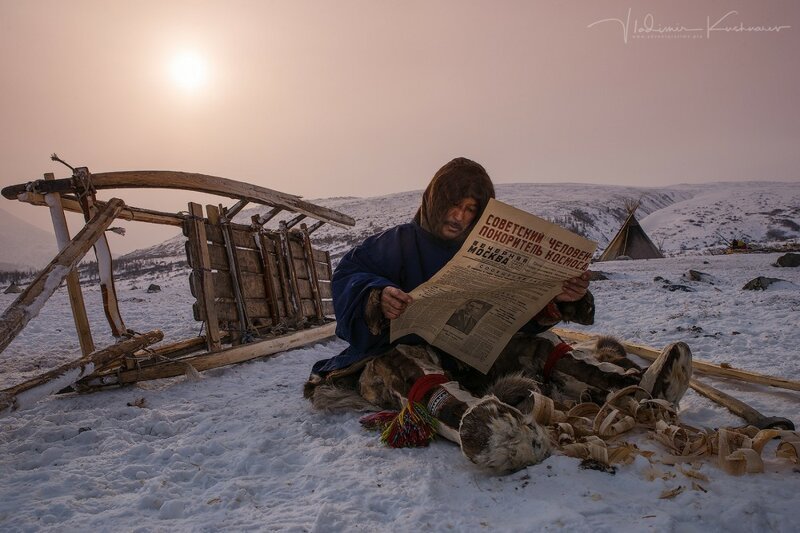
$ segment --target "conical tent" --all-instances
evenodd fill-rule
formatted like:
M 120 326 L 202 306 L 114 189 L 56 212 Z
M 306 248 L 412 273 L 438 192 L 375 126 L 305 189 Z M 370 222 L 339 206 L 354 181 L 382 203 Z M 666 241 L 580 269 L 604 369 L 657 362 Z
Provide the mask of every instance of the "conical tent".
M 634 216 L 638 203 L 628 208 L 629 214 L 619 231 L 597 261 L 604 261 L 613 260 L 621 256 L 625 256 L 635 259 L 663 258 L 664 257 L 647 235 Z

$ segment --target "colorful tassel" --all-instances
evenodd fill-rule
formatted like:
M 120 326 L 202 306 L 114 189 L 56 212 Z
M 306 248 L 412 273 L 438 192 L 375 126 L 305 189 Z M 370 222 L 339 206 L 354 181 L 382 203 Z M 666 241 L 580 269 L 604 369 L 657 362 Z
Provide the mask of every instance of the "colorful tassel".
M 383 430 L 381 434 L 381 441 L 393 448 L 416 447 L 427 447 L 435 435 L 437 422 L 421 403 L 408 403 L 400 412 Z
M 423 375 L 414 384 L 408 394 L 408 402 L 399 413 L 395 411 L 383 411 L 364 416 L 360 419 L 360 423 L 367 429 L 377 429 L 381 431 L 381 441 L 392 448 L 417 447 L 424 447 L 429 445 L 436 432 L 438 421 L 434 418 L 423 404 L 419 402 L 431 389 L 448 381 L 444 375 L 438 374 Z
M 382 411 L 366 415 L 360 418 L 359 421 L 364 428 L 368 430 L 378 430 L 382 432 L 398 415 L 399 411 Z

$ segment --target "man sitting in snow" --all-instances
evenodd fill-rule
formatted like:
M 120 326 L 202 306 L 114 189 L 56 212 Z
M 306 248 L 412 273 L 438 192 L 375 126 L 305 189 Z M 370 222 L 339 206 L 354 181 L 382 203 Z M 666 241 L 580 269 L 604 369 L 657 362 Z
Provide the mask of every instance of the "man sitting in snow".
M 687 345 L 680 342 L 666 347 L 662 357 L 645 372 L 604 362 L 582 352 L 572 350 L 547 329 L 563 319 L 592 325 L 594 317 L 593 295 L 589 292 L 589 272 L 564 282 L 562 292 L 514 336 L 486 376 L 411 335 L 389 343 L 389 322 L 402 314 L 413 300 L 408 293 L 429 279 L 455 255 L 495 192 L 490 178 L 481 164 L 459 157 L 444 165 L 434 176 L 423 195 L 422 202 L 412 222 L 403 224 L 369 238 L 344 256 L 334 272 L 332 284 L 338 336 L 351 344 L 340 355 L 315 363 L 304 393 L 319 408 L 367 407 L 401 408 L 410 400 L 426 405 L 430 414 L 438 420 L 440 434 L 461 444 L 463 453 L 474 462 L 498 471 L 512 471 L 543 460 L 550 452 L 547 434 L 525 411 L 531 409 L 529 389 L 536 389 L 539 380 L 545 393 L 557 400 L 602 401 L 609 392 L 631 385 L 641 385 L 650 393 L 676 403 L 688 386 L 691 356 Z M 360 393 L 361 401 L 354 401 L 352 391 Z

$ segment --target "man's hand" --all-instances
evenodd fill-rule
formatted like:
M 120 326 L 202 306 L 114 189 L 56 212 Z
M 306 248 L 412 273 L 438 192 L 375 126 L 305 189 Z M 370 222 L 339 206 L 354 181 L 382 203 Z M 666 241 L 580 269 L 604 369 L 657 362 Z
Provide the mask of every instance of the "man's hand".
M 565 281 L 562 286 L 563 292 L 553 299 L 557 302 L 572 302 L 580 300 L 586 293 L 589 287 L 590 271 L 586 271 L 581 276 L 575 277 Z
M 412 296 L 397 288 L 388 286 L 382 289 L 380 302 L 383 314 L 387 319 L 392 320 L 397 318 L 405 311 L 407 307 L 413 300 Z

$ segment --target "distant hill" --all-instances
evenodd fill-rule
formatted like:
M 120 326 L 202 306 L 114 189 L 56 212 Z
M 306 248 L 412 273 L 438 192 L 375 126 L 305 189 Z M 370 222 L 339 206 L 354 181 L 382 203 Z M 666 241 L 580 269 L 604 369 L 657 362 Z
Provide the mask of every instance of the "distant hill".
M 678 186 L 674 189 L 691 191 L 691 198 L 667 206 L 639 219 L 642 226 L 654 242 L 661 245 L 666 252 L 671 254 L 692 253 L 718 247 L 734 239 L 742 239 L 750 243 L 772 244 L 800 240 L 800 184 L 788 182 L 723 182 L 700 185 Z
M 35 226 L 1 209 L 0 210 L 0 257 L 0 271 L 39 269 L 48 264 L 53 258 L 57 252 L 57 248 L 54 235 Z
M 668 255 L 696 254 L 723 247 L 733 238 L 743 238 L 752 242 L 782 242 L 800 239 L 800 188 L 796 183 L 776 182 L 746 182 L 742 183 L 713 183 L 652 188 L 581 184 L 501 184 L 497 186 L 497 199 L 552 221 L 597 241 L 601 252 L 617 232 L 627 214 L 625 207 L 625 199 L 642 200 L 636 216 L 654 242 Z M 344 229 L 325 224 L 311 237 L 315 243 L 331 252 L 334 260 L 365 238 L 397 224 L 411 220 L 419 204 L 421 191 L 410 191 L 371 198 L 341 197 L 311 200 L 315 203 L 338 210 L 355 218 L 356 227 Z M 184 236 L 177 235 L 163 243 L 127 254 L 122 258 L 137 259 L 185 258 Z M 236 217 L 237 222 L 248 223 L 253 214 L 267 210 L 260 207 L 245 210 Z M 280 216 L 267 227 L 275 227 Z

